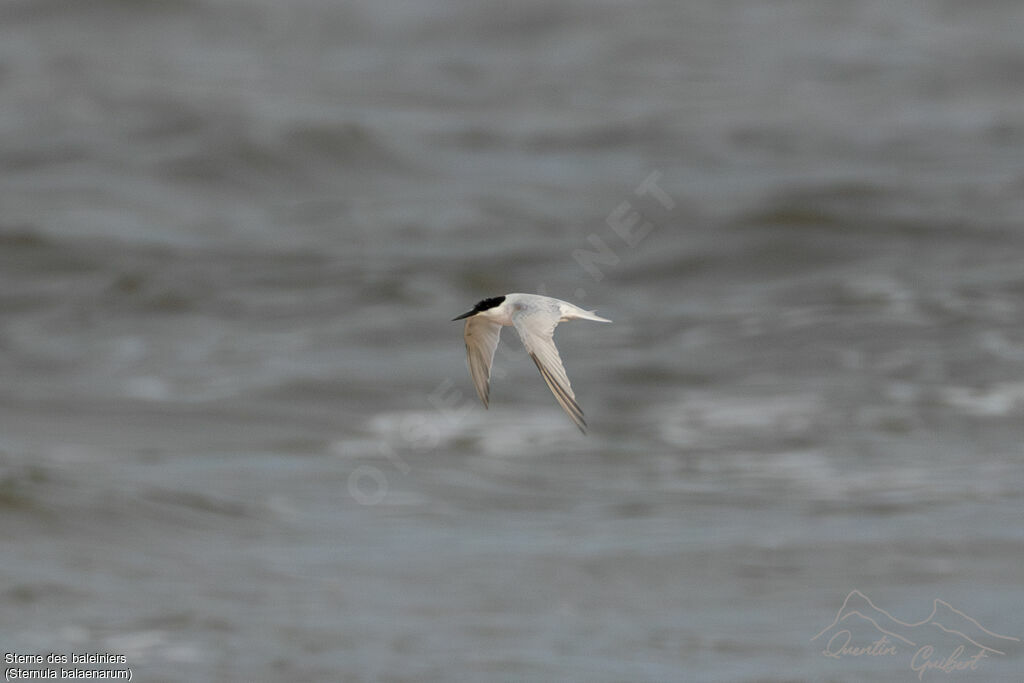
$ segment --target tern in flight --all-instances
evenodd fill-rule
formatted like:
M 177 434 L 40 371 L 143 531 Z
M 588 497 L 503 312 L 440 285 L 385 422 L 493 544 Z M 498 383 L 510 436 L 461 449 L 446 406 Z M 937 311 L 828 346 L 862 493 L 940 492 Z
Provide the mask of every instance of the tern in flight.
M 466 319 L 464 334 L 469 371 L 481 401 L 488 407 L 490 373 L 502 326 L 514 326 L 526 350 L 537 366 L 543 378 L 556 399 L 581 432 L 587 433 L 583 412 L 578 405 L 553 339 L 554 328 L 561 322 L 577 319 L 611 323 L 612 321 L 561 300 L 544 296 L 520 293 L 510 294 L 485 299 L 476 304 L 472 310 L 452 320 Z

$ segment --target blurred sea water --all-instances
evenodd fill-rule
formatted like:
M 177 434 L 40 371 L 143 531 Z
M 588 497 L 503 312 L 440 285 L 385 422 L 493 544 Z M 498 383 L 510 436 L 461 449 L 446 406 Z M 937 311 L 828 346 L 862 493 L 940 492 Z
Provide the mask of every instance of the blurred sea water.
M 963 643 L 925 622 L 957 614 L 1002 637 L 973 670 L 924 672 L 920 680 L 1019 681 L 1024 657 L 1024 524 L 1024 6 L 1017 2 L 568 2 L 168 0 L 12 0 L 0 6 L 0 639 L 5 653 L 116 652 L 143 681 L 813 681 L 914 680 L 917 649 L 932 644 L 936 659 Z M 474 397 L 456 316 L 484 297 L 515 291 L 546 293 L 596 310 L 614 325 L 564 324 L 556 337 L 592 432 L 583 438 L 561 412 L 513 335 L 505 331 L 486 412 Z M 892 654 L 827 656 L 819 638 L 850 597 L 865 612 L 920 626 Z M 868 645 L 879 635 L 858 621 L 851 644 Z

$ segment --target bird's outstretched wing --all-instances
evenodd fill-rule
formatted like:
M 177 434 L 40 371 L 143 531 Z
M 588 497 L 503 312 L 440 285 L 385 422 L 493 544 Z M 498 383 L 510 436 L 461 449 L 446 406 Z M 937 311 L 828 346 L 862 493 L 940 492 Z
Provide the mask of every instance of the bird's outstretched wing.
M 583 412 L 575 400 L 574 394 L 553 339 L 553 332 L 560 320 L 560 315 L 555 311 L 540 309 L 528 309 L 512 314 L 513 323 L 528 353 L 535 363 L 549 388 L 566 413 L 583 433 L 587 432 Z
M 467 361 L 470 373 L 479 396 L 486 409 L 489 399 L 489 376 L 495 353 L 500 337 L 501 325 L 475 316 L 469 318 L 466 322 L 464 330 L 464 336 L 467 353 Z

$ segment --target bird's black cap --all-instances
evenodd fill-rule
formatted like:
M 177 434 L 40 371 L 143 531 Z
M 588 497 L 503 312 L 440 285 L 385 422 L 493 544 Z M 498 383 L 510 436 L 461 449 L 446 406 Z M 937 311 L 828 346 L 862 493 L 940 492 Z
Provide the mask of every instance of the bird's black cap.
M 499 306 L 507 298 L 504 296 L 499 296 L 482 300 L 476 304 L 472 310 L 457 317 L 452 319 L 453 322 L 476 314 L 489 309 Z

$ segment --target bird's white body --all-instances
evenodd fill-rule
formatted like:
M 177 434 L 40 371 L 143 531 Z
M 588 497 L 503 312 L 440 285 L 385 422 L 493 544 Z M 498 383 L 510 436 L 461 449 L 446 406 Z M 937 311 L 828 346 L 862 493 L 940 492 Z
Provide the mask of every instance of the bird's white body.
M 551 297 L 520 293 L 505 294 L 505 301 L 493 308 L 487 309 L 476 314 L 479 317 L 487 319 L 504 326 L 514 326 L 513 314 L 525 311 L 545 312 L 549 315 L 557 317 L 558 322 L 564 322 L 575 319 L 588 320 L 611 323 L 612 321 L 596 315 L 593 311 L 588 311 L 580 308 L 571 303 Z
M 580 430 L 585 432 L 586 425 L 553 340 L 554 328 L 561 322 L 577 319 L 611 323 L 611 321 L 565 301 L 545 296 L 520 293 L 511 293 L 506 295 L 483 300 L 476 305 L 473 310 L 454 319 L 468 318 L 464 330 L 469 370 L 479 396 L 486 408 L 488 404 L 490 371 L 502 326 L 514 326 L 527 350 L 556 399 Z

